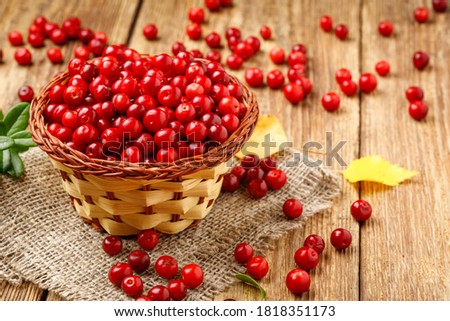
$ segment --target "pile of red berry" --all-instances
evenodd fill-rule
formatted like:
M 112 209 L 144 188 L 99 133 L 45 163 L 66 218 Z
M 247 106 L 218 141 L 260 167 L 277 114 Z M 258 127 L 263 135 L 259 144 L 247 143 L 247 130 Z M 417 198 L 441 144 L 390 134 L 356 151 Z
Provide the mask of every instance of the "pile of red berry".
M 111 283 L 121 288 L 128 295 L 135 298 L 139 301 L 156 301 L 183 300 L 187 294 L 187 289 L 192 289 L 196 288 L 202 284 L 204 275 L 203 270 L 196 264 L 187 264 L 180 270 L 181 279 L 174 279 L 179 272 L 177 260 L 171 256 L 163 255 L 156 260 L 154 266 L 156 273 L 161 277 L 170 281 L 167 286 L 161 285 L 153 286 L 148 292 L 147 296 L 142 296 L 144 285 L 142 279 L 132 272 L 143 273 L 148 270 L 150 263 L 150 255 L 145 251 L 150 251 L 154 249 L 158 242 L 158 235 L 152 230 L 141 231 L 138 235 L 137 242 L 142 249 L 131 251 L 127 258 L 127 262 L 121 262 L 113 265 L 108 272 L 108 277 Z M 113 236 L 107 236 L 103 242 L 102 247 L 105 252 L 110 255 L 116 255 L 122 251 L 122 241 L 119 237 Z
M 112 44 L 104 49 L 103 56 L 90 62 L 80 58 L 73 58 L 68 65 L 68 79 L 63 83 L 54 85 L 48 93 L 49 103 L 43 111 L 48 131 L 70 147 L 84 153 L 92 158 L 133 162 L 173 162 L 178 159 L 202 154 L 211 147 L 225 142 L 236 130 L 248 110 L 243 101 L 241 86 L 233 82 L 220 64 L 215 62 L 203 62 L 195 60 L 191 53 L 181 51 L 175 58 L 165 54 L 150 57 L 142 56 L 134 50 Z
M 229 192 L 231 193 L 237 190 L 241 184 L 247 184 L 248 191 L 253 197 L 258 199 L 264 197 L 267 193 L 268 189 L 277 190 L 282 188 L 286 184 L 287 178 L 283 170 L 277 168 L 277 163 L 276 159 L 270 156 L 261 161 L 257 154 L 248 154 L 241 159 L 241 164 L 234 167 L 229 173 L 224 176 L 222 187 L 222 191 Z

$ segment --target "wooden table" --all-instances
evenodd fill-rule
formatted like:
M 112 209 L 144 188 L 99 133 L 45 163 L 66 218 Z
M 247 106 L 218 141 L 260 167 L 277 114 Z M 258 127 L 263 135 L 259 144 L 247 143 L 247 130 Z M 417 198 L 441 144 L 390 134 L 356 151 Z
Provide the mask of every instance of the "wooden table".
M 289 234 L 274 243 L 275 250 L 267 256 L 272 270 L 262 282 L 271 300 L 450 300 L 450 199 L 450 72 L 450 12 L 438 14 L 431 10 L 429 23 L 419 24 L 414 21 L 412 13 L 417 6 L 425 5 L 431 9 L 431 1 L 345 0 L 297 1 L 277 0 L 236 1 L 234 7 L 217 13 L 207 13 L 208 21 L 204 26 L 204 35 L 213 30 L 223 34 L 226 27 L 235 26 L 241 29 L 244 36 L 256 35 L 264 23 L 272 27 L 274 39 L 262 42 L 262 51 L 246 63 L 245 67 L 260 66 L 265 72 L 277 68 L 268 58 L 269 49 L 279 45 L 287 50 L 295 43 L 304 43 L 308 48 L 309 74 L 314 86 L 314 92 L 300 105 L 292 106 L 283 97 L 282 92 L 265 88 L 256 90 L 262 113 L 272 113 L 280 118 L 288 135 L 298 147 L 309 140 L 325 144 L 326 132 L 333 132 L 333 142 L 347 141 L 340 154 L 347 163 L 360 156 L 377 154 L 400 165 L 421 172 L 412 181 L 393 188 L 371 183 L 350 184 L 341 178 L 343 190 L 331 210 L 310 219 L 304 229 Z M 29 67 L 18 67 L 13 58 L 14 50 L 7 41 L 7 32 L 16 29 L 25 33 L 32 20 L 40 13 L 59 23 L 71 15 L 79 16 L 85 25 L 97 31 L 106 31 L 111 43 L 124 43 L 142 52 L 154 53 L 169 52 L 173 41 L 182 40 L 189 49 L 207 50 L 204 41 L 192 42 L 185 36 L 184 27 L 187 23 L 187 10 L 194 5 L 201 6 L 203 1 L 80 0 L 76 1 L 17 0 L 0 2 L 0 30 L 5 62 L 0 67 L 0 92 L 2 99 L 0 107 L 4 110 L 17 102 L 16 93 L 21 84 L 30 84 L 37 90 L 63 66 L 53 66 L 45 56 L 45 49 L 33 49 L 34 65 Z M 327 238 L 335 227 L 345 227 L 353 233 L 352 248 L 338 253 L 328 243 L 319 265 L 311 272 L 312 284 L 309 292 L 300 297 L 293 297 L 284 286 L 285 275 L 293 266 L 292 255 L 308 234 L 317 233 Z M 349 68 L 356 79 L 361 72 L 374 72 L 374 63 L 384 59 L 390 61 L 392 73 L 387 77 L 378 79 L 378 89 L 373 93 L 349 98 L 341 94 L 341 109 L 335 113 L 324 112 L 320 103 L 321 95 L 330 91 L 341 93 L 334 79 L 335 70 L 342 67 Z M 27 282 L 19 287 L 2 282 L 0 286 L 0 298 L 8 300 L 58 300 L 58 296 Z M 403 94 L 409 85 L 419 85 L 423 88 L 430 111 L 425 121 L 416 122 L 407 114 L 408 103 Z M 322 32 L 318 25 L 320 16 L 330 14 L 335 22 L 349 25 L 349 38 L 342 42 L 331 33 Z M 357 223 L 349 214 L 350 203 L 359 198 L 368 200 L 374 208 L 373 218 L 363 224 Z M 257 300 L 259 295 L 253 288 L 237 284 L 218 296 L 218 300 L 230 297 L 245 300 Z M 422 72 L 413 68 L 411 58 L 415 50 L 424 50 L 430 54 L 432 65 Z M 142 26 L 150 21 L 159 27 L 159 41 L 146 41 L 142 34 Z M 395 26 L 394 37 L 382 38 L 377 31 L 378 21 L 391 20 Z M 67 62 L 76 44 L 72 43 L 63 47 Z M 328 166 L 338 171 L 346 167 L 334 162 Z M 223 55 L 229 54 L 224 48 Z

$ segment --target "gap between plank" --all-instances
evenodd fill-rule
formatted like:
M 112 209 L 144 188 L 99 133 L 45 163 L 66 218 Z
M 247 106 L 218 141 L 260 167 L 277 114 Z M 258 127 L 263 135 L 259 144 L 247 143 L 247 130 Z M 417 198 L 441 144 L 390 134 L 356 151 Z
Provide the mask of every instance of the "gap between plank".
M 128 46 L 131 40 L 135 27 L 143 2 L 143 0 L 138 0 L 138 4 L 135 10 L 135 11 L 130 27 L 128 35 L 126 42 L 127 47 Z
M 360 76 L 362 73 L 362 62 L 363 54 L 362 52 L 363 48 L 362 44 L 363 38 L 363 18 L 362 20 L 363 12 L 363 2 L 364 1 L 360 0 L 359 5 L 359 42 L 358 42 L 359 74 Z M 359 222 L 359 227 L 358 231 L 359 231 L 358 262 L 358 301 L 361 301 L 361 256 L 361 244 L 362 246 L 361 237 L 362 233 L 361 232 L 361 222 Z M 359 122 L 358 145 L 358 158 L 362 157 L 361 156 L 362 130 L 362 94 L 360 90 L 358 94 L 359 104 Z M 362 190 L 362 183 L 358 181 L 358 196 L 361 200 Z

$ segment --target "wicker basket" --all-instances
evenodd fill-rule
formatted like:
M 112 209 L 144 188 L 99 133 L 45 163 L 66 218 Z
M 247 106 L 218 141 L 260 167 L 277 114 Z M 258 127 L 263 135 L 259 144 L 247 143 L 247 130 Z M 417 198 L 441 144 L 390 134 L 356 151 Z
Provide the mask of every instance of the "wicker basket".
M 44 87 L 31 104 L 30 130 L 33 138 L 40 148 L 48 154 L 55 168 L 60 171 L 65 191 L 69 194 L 72 204 L 80 216 L 99 230 L 115 235 L 135 235 L 141 230 L 153 228 L 161 233 L 174 234 L 195 225 L 208 214 L 220 192 L 223 176 L 227 170 L 225 162 L 237 153 L 252 133 L 258 117 L 258 106 L 254 94 L 236 78 L 230 75 L 231 81 L 237 83 L 242 87 L 244 103 L 248 110 L 239 127 L 224 143 L 210 150 L 204 154 L 177 160 L 173 163 L 165 164 L 160 163 L 142 164 L 127 163 L 89 158 L 84 154 L 67 146 L 48 132 L 43 115 L 44 108 L 48 103 L 48 92 L 53 85 L 67 82 L 69 75 L 64 73 L 56 77 Z

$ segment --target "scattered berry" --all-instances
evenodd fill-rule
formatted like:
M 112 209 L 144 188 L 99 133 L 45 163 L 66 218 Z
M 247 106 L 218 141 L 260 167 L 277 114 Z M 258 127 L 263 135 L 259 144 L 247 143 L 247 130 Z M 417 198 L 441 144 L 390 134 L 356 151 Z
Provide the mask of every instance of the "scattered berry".
M 335 74 L 335 78 L 337 82 L 337 83 L 341 85 L 343 81 L 347 80 L 348 81 L 352 80 L 352 76 L 351 72 L 347 69 L 346 68 L 342 68 L 338 70 L 337 70 Z
M 424 23 L 428 21 L 428 19 L 429 13 L 427 8 L 423 7 L 419 7 L 414 10 L 414 17 L 416 21 L 420 23 Z
M 285 53 L 283 49 L 281 48 L 276 47 L 271 50 L 269 55 L 271 60 L 276 64 L 283 64 L 285 60 Z
M 341 40 L 345 40 L 347 38 L 348 34 L 348 30 L 347 26 L 343 24 L 340 24 L 336 26 L 335 31 L 335 35 Z
M 159 257 L 155 263 L 155 269 L 158 275 L 166 279 L 172 279 L 178 272 L 178 263 L 173 257 L 165 255 L 160 257 Z
M 447 0 L 432 0 L 432 4 L 434 11 L 441 13 L 446 11 L 447 9 L 448 3 L 447 5 Z
M 204 275 L 203 271 L 199 265 L 195 264 L 188 264 L 182 268 L 181 273 L 182 279 L 186 286 L 191 289 L 197 288 L 203 281 Z
M 313 249 L 320 255 L 323 251 L 325 247 L 325 243 L 323 239 L 323 238 L 318 235 L 314 234 L 310 234 L 305 240 L 303 245 L 307 247 L 309 247 Z
M 266 40 L 270 39 L 271 37 L 272 32 L 271 31 L 270 27 L 266 26 L 262 26 L 260 30 L 260 34 L 263 39 Z
M 426 68 L 429 63 L 429 57 L 427 53 L 420 51 L 418 51 L 414 53 L 413 58 L 413 63 L 415 67 L 419 70 L 422 70 Z
M 164 286 L 160 285 L 156 285 L 158 286 L 155 286 L 149 290 L 147 296 L 149 297 L 150 301 L 169 301 L 170 299 L 170 294 L 169 289 Z
M 351 204 L 351 215 L 358 221 L 364 221 L 370 218 L 372 213 L 372 208 L 370 204 L 366 201 L 362 200 L 357 200 Z
M 333 27 L 332 24 L 332 18 L 329 16 L 322 16 L 320 19 L 320 26 L 323 31 L 327 32 L 331 31 Z
M 336 111 L 339 107 L 340 103 L 340 99 L 338 95 L 335 93 L 334 92 L 330 92 L 330 93 L 325 94 L 322 98 L 321 102 L 324 109 L 330 112 Z
M 266 259 L 260 256 L 253 256 L 247 263 L 247 269 L 246 271 L 248 275 L 257 280 L 261 279 L 268 273 L 269 267 L 268 263 Z
M 218 11 L 220 8 L 221 4 L 221 0 L 205 0 L 205 6 L 211 11 Z
M 108 273 L 108 277 L 111 283 L 119 287 L 121 286 L 122 282 L 125 277 L 133 275 L 133 271 L 131 267 L 128 263 L 117 263 L 111 267 Z
M 283 212 L 286 216 L 286 217 L 290 219 L 294 219 L 301 216 L 303 211 L 303 207 L 301 202 L 296 199 L 292 198 L 286 200 L 283 205 Z
M 284 86 L 283 91 L 284 95 L 287 100 L 293 104 L 296 104 L 302 101 L 304 97 L 304 93 L 301 87 L 295 83 L 290 83 Z
M 394 27 L 392 23 L 389 21 L 381 21 L 378 25 L 378 30 L 381 35 L 385 37 L 389 37 L 392 35 Z
M 241 243 L 237 244 L 234 251 L 234 255 L 237 262 L 241 264 L 245 264 L 252 258 L 254 254 L 254 250 L 252 246 L 246 243 Z
M 267 74 L 266 79 L 267 84 L 270 88 L 275 89 L 281 88 L 284 84 L 285 80 L 285 78 L 283 74 L 280 70 L 272 70 Z
M 318 263 L 320 258 L 318 253 L 312 248 L 307 246 L 305 246 L 300 248 L 295 252 L 294 259 L 298 267 L 304 270 L 310 270 L 317 266 Z
M 240 182 L 238 178 L 233 173 L 229 173 L 224 175 L 222 186 L 222 191 L 232 193 L 236 191 L 239 187 L 240 186 Z
M 352 241 L 352 237 L 351 233 L 347 230 L 342 228 L 337 228 L 331 233 L 330 240 L 331 244 L 338 250 L 345 249 L 349 247 Z
M 63 62 L 63 59 L 61 50 L 58 48 L 49 48 L 47 51 L 47 56 L 52 63 L 54 64 L 58 64 Z
M 8 35 L 8 39 L 12 46 L 19 46 L 23 45 L 23 37 L 21 33 L 17 31 L 11 31 Z
M 188 15 L 189 20 L 190 20 L 193 22 L 201 24 L 202 23 L 205 21 L 205 14 L 203 9 L 198 7 L 194 7 L 189 10 Z
M 110 255 L 115 255 L 121 252 L 123 247 L 121 238 L 116 236 L 108 236 L 103 240 L 102 247 L 105 252 Z
M 134 271 L 140 273 L 144 271 L 148 268 L 150 264 L 150 260 L 149 256 L 145 251 L 141 250 L 133 250 L 128 256 L 128 263 L 132 268 Z
M 411 117 L 418 121 L 426 117 L 426 116 L 428 112 L 428 107 L 425 102 L 421 101 L 414 101 L 416 102 L 412 102 L 409 107 L 409 113 Z
M 390 66 L 388 62 L 386 61 L 381 61 L 377 63 L 375 67 L 376 72 L 381 76 L 385 76 L 389 74 L 390 70 Z
M 283 170 L 279 169 L 272 169 L 266 174 L 265 179 L 266 182 L 269 188 L 273 190 L 277 190 L 282 188 L 286 183 L 287 179 L 286 175 Z
M 18 64 L 21 65 L 27 65 L 31 64 L 32 58 L 32 56 L 29 50 L 25 48 L 20 48 L 16 50 L 14 57 Z
M 288 287 L 289 291 L 293 293 L 298 295 L 308 291 L 310 286 L 310 278 L 309 274 L 305 271 L 301 269 L 294 269 L 287 274 L 286 281 L 286 286 Z
M 377 81 L 376 76 L 370 73 L 364 73 L 366 74 L 362 74 L 359 80 L 359 86 L 364 93 L 369 93 L 375 90 L 377 86 Z
M 358 88 L 358 86 L 354 81 L 350 80 L 344 80 L 340 85 L 341 90 L 343 91 L 345 95 L 349 96 L 353 96 L 357 92 Z
M 264 197 L 267 193 L 268 189 L 268 186 L 265 180 L 261 179 L 253 179 L 248 185 L 248 190 L 251 196 L 252 196 L 257 199 Z
M 186 296 L 187 292 L 187 288 L 183 281 L 181 280 L 174 280 L 170 282 L 169 283 L 167 287 L 168 291 L 169 291 L 170 297 L 172 300 L 179 301 L 183 300 Z
M 424 97 L 424 93 L 422 89 L 420 87 L 414 86 L 412 86 L 408 88 L 405 93 L 407 100 L 411 103 L 415 102 L 416 101 L 422 101 Z
M 18 91 L 18 97 L 21 102 L 31 102 L 34 97 L 34 92 L 32 88 L 32 87 L 24 85 L 25 86 L 21 86 Z
M 121 285 L 122 290 L 128 295 L 132 297 L 140 297 L 143 291 L 143 283 L 140 277 L 138 276 L 132 275 L 124 278 Z
M 261 69 L 257 68 L 248 68 L 245 72 L 245 79 L 250 86 L 255 87 L 259 87 L 263 85 L 263 73 Z
M 201 38 L 202 34 L 202 29 L 200 24 L 193 22 L 189 23 L 186 28 L 186 33 L 191 40 L 197 40 Z
M 143 33 L 146 39 L 149 40 L 153 40 L 157 38 L 158 32 L 156 25 L 149 23 L 150 24 L 146 24 L 143 28 Z

